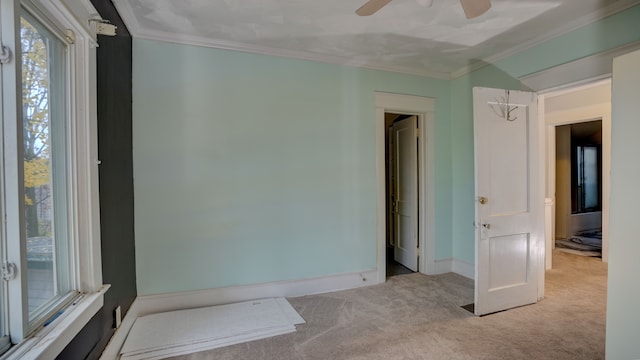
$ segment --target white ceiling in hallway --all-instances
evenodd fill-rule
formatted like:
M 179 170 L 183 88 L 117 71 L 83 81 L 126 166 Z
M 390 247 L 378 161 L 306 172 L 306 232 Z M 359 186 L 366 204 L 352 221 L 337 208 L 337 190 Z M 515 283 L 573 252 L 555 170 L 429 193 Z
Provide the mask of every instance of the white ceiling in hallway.
M 482 16 L 470 20 L 466 19 L 458 0 L 434 0 L 432 7 L 426 7 L 421 0 L 395 0 L 370 17 L 359 17 L 354 12 L 366 0 L 113 0 L 133 36 L 138 37 L 266 54 L 344 64 L 446 78 L 463 72 L 483 61 L 489 62 L 501 56 L 522 50 L 540 41 L 545 40 L 639 3 L 640 0 L 492 0 L 492 8 Z

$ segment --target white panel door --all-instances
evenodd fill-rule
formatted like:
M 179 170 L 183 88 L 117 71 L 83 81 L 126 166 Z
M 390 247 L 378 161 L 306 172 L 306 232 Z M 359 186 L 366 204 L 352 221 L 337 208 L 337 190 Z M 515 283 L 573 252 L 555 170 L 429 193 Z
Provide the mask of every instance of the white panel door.
M 509 91 L 500 89 L 474 88 L 475 181 L 476 189 L 476 260 L 475 314 L 482 315 L 537 302 L 539 260 L 544 248 L 544 215 L 544 201 L 540 175 L 542 170 L 539 152 L 539 130 L 537 114 L 537 96 L 531 92 Z
M 417 145 L 417 116 L 413 116 L 394 123 L 392 128 L 394 157 L 393 165 L 395 190 L 394 194 L 395 200 L 394 209 L 394 242 L 395 246 L 394 259 L 399 263 L 414 271 L 418 271 L 418 229 L 417 224 L 418 200 Z

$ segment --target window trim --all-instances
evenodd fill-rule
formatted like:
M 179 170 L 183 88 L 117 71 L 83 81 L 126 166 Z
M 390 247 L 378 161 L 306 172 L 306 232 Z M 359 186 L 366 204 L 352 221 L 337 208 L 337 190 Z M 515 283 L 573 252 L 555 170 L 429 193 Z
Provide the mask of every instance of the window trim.
M 579 142 L 571 145 L 571 215 L 585 214 L 602 211 L 602 145 L 590 142 Z M 578 167 L 578 158 L 584 155 L 585 148 L 593 148 L 596 152 L 596 194 L 597 192 L 596 206 L 586 207 L 586 191 L 583 183 L 582 188 L 580 185 L 583 180 L 583 175 L 585 168 L 585 163 Z
M 98 178 L 96 88 L 96 33 L 90 19 L 100 20 L 99 15 L 88 0 L 0 0 L 0 14 L 3 20 L 12 16 L 14 21 L 1 21 L 0 39 L 4 45 L 18 46 L 21 3 L 31 7 L 41 16 L 45 14 L 47 24 L 62 30 L 74 47 L 70 61 L 70 109 L 73 147 L 72 158 L 75 170 L 71 180 L 71 191 L 73 195 L 72 231 L 76 233 L 78 241 L 73 244 L 75 287 L 82 295 L 80 300 L 75 300 L 65 308 L 62 315 L 29 335 L 27 331 L 29 321 L 27 312 L 23 311 L 19 314 L 6 313 L 8 319 L 7 328 L 15 345 L 1 359 L 35 355 L 46 348 L 53 357 L 65 347 L 103 305 L 104 294 L 110 286 L 102 284 Z M 2 230 L 4 239 L 23 238 L 24 225 L 18 213 L 7 209 L 15 209 L 23 198 L 22 184 L 23 174 L 6 178 L 6 174 L 18 168 L 22 130 L 17 121 L 3 121 L 2 130 L 4 160 L 0 159 L 1 174 L 5 180 L 1 210 L 6 219 L 6 225 Z M 21 102 L 20 67 L 16 65 L 20 55 L 20 50 L 11 49 L 14 56 L 9 63 L 3 64 L 0 75 L 3 97 L 0 101 L 2 119 L 17 119 Z M 3 250 L 4 257 L 1 261 L 17 264 L 19 270 L 26 269 L 25 244 L 21 240 L 18 246 L 12 245 Z M 6 298 L 8 303 L 19 301 L 26 305 L 26 291 L 8 293 Z M 18 276 L 13 280 L 23 289 L 27 287 L 26 276 Z M 7 291 L 6 281 L 3 285 Z
M 75 88 L 71 86 L 70 76 L 73 72 L 70 63 L 74 53 L 69 42 L 64 38 L 64 32 L 57 27 L 52 25 L 48 18 L 41 11 L 34 9 L 32 4 L 22 1 L 19 18 L 25 20 L 38 31 L 45 30 L 53 37 L 60 41 L 65 46 L 64 65 L 65 71 L 61 80 L 65 83 L 64 89 L 65 93 L 63 98 L 64 114 L 64 125 L 72 125 L 70 128 L 63 126 L 64 136 L 63 153 L 53 151 L 53 145 L 60 149 L 60 145 L 52 140 L 52 154 L 53 158 L 64 158 L 64 178 L 65 182 L 64 207 L 53 211 L 56 215 L 61 209 L 66 213 L 63 217 L 68 234 L 65 250 L 69 259 L 66 274 L 70 279 L 69 290 L 63 294 L 59 294 L 45 302 L 46 306 L 35 313 L 28 313 L 29 323 L 26 328 L 28 334 L 34 331 L 47 322 L 60 311 L 65 308 L 78 296 L 74 256 L 74 247 L 76 234 L 73 230 L 68 231 L 73 221 L 73 215 L 68 208 L 75 208 L 73 181 L 77 176 L 75 172 L 76 165 L 73 156 L 75 141 L 69 137 L 73 136 L 73 124 L 77 119 L 71 117 L 69 113 L 71 108 L 71 98 Z M 54 115 L 50 115 L 49 135 L 54 139 Z M 49 104 L 52 104 L 54 90 L 50 90 Z M 54 235 L 56 249 L 58 245 L 58 237 Z M 54 176 L 55 171 L 52 171 L 52 180 L 55 184 Z M 55 199 L 55 185 L 52 189 Z M 54 73 L 49 73 L 50 80 Z M 31 296 L 27 292 L 27 299 Z M 55 225 L 60 223 L 54 220 Z M 54 200 L 54 206 L 58 206 Z
M 21 343 L 12 347 L 7 353 L 0 357 L 1 360 L 36 359 L 52 359 L 62 352 L 65 348 L 90 320 L 104 305 L 104 295 L 111 285 L 104 285 L 99 291 L 86 295 L 75 301 L 66 309 L 64 313 L 49 324 Z

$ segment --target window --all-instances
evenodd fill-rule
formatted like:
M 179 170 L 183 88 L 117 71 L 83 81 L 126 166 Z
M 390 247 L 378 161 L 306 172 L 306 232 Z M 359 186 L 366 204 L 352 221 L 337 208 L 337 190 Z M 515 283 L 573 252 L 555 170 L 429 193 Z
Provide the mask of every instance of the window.
M 66 70 L 68 46 L 26 11 L 22 9 L 20 24 L 22 90 L 23 152 L 23 174 L 27 274 L 27 301 L 30 322 L 34 322 L 46 315 L 49 310 L 57 310 L 62 299 L 71 293 L 69 250 L 69 205 L 67 201 L 69 180 L 67 162 L 70 152 L 67 146 L 67 95 Z
M 599 178 L 599 149 L 595 146 L 588 146 L 580 145 L 575 148 L 576 157 L 575 166 L 576 181 L 575 194 L 575 206 L 574 213 L 580 213 L 592 211 L 596 211 L 600 209 Z
M 87 25 L 95 12 L 88 0 L 70 0 L 63 3 L 59 0 L 0 0 L 0 36 L 2 48 L 0 119 L 2 124 L 0 195 L 2 217 L 7 220 L 0 225 L 1 242 L 0 251 L 5 285 L 0 288 L 0 354 L 14 345 L 9 355 L 18 358 L 30 351 L 38 351 L 38 356 L 51 357 L 76 335 L 64 331 L 65 321 L 76 319 L 86 322 L 102 304 L 103 285 L 101 275 L 97 189 L 97 160 L 95 104 L 95 35 Z M 50 330 L 58 325 L 60 332 Z M 83 24 L 75 19 L 88 19 Z
M 593 121 L 575 124 L 570 125 L 571 133 L 571 183 L 572 213 L 575 214 L 599 211 L 601 210 L 602 197 L 601 192 L 602 174 L 601 155 L 602 131 L 602 121 Z

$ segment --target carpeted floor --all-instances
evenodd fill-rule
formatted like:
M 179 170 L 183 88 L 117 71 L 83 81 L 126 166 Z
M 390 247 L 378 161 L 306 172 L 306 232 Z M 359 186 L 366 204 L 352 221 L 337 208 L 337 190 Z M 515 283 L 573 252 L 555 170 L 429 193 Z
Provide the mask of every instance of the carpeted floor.
M 297 327 L 297 332 L 272 338 L 174 358 L 174 360 L 233 359 L 419 359 L 604 359 L 606 286 L 607 266 L 598 259 L 578 256 L 554 251 L 554 270 L 548 271 L 546 277 L 546 298 L 539 303 L 483 317 L 476 317 L 459 306 L 473 302 L 473 281 L 455 274 L 428 276 L 417 273 L 389 278 L 385 284 L 340 292 L 288 299 L 307 323 Z

